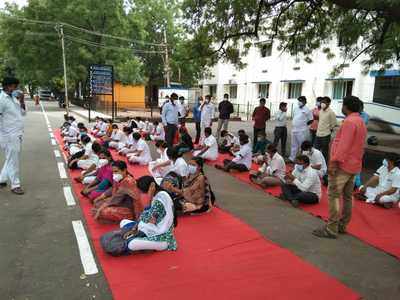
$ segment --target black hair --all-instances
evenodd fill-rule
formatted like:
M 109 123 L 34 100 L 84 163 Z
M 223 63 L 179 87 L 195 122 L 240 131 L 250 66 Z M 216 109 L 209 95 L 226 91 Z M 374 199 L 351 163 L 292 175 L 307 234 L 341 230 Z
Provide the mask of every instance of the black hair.
M 220 137 L 225 137 L 228 133 L 228 131 L 226 130 L 222 130 L 220 134 L 222 136 Z
M 319 97 L 316 98 L 316 102 L 321 102 L 322 101 L 324 97 L 319 96 Z
M 206 133 L 210 135 L 212 134 L 212 130 L 211 127 L 207 127 L 204 129 L 204 133 Z
M 305 96 L 300 96 L 300 98 L 299 96 L 297 100 L 303 103 L 307 103 L 307 100 Z
M 194 156 L 196 157 L 192 157 L 191 160 L 195 161 L 196 163 L 200 168 L 200 171 L 203 175 L 204 173 L 204 169 L 203 171 L 204 163 L 204 159 L 198 156 Z
M 153 120 L 153 125 L 158 126 L 159 124 L 159 123 L 156 119 L 154 122 Z
M 178 95 L 176 93 L 172 93 L 170 96 L 170 99 L 173 100 L 177 100 L 178 99 Z
M 19 85 L 19 83 L 20 83 L 18 79 L 14 77 L 4 77 L 2 81 L 2 84 L 3 88 L 11 85 Z
M 167 143 L 165 141 L 159 140 L 157 142 L 156 140 L 155 147 L 158 148 L 160 147 L 167 148 Z
M 84 134 L 86 135 L 82 135 L 80 139 L 83 144 L 86 144 L 90 142 L 91 140 L 91 139 L 88 135 Z
M 260 103 L 264 103 L 265 104 L 266 103 L 266 99 L 265 98 L 261 98 L 259 101 Z
M 225 93 L 224 95 L 224 99 L 229 99 L 229 94 Z
M 85 128 L 85 127 L 84 123 L 81 122 L 77 124 L 77 127 L 80 129 Z
M 114 129 L 118 129 L 119 128 L 117 124 L 113 124 L 112 127 Z
M 141 138 L 141 134 L 139 132 L 135 132 L 136 133 L 133 133 L 132 137 L 134 138 L 132 139 L 139 140 Z
M 241 129 L 239 131 L 238 129 L 238 134 L 239 136 L 245 134 L 246 134 L 245 130 Z
M 102 153 L 105 157 L 110 158 L 111 158 L 112 163 L 113 162 L 113 158 L 111 152 L 107 149 L 103 148 L 100 152 L 101 155 Z
M 285 102 L 280 102 L 279 107 L 281 109 L 285 107 L 287 107 L 287 103 Z
M 167 149 L 167 155 L 170 159 L 175 160 L 182 156 L 176 147 L 171 147 Z
M 131 134 L 133 131 L 131 127 L 126 126 L 124 127 L 123 128 L 123 132 L 126 133 Z
M 360 106 L 359 113 L 360 111 L 360 113 L 364 111 L 364 102 L 360 100 L 359 104 Z
M 185 99 L 182 95 L 181 97 L 180 95 L 179 100 L 185 100 Z
M 275 153 L 277 152 L 277 145 L 273 143 L 272 143 L 268 145 L 266 149 L 268 151 Z
M 125 162 L 121 160 L 116 160 L 118 161 L 114 161 L 112 165 L 114 167 L 115 167 L 120 170 L 123 171 L 127 170 L 127 166 L 126 162 Z
M 330 97 L 326 96 L 322 98 L 321 102 L 323 102 L 329 104 L 331 103 L 331 101 Z
M 143 119 L 140 117 L 136 117 L 137 122 L 138 121 L 141 121 Z
M 211 100 L 211 95 L 207 95 L 206 94 L 205 99 Z
M 76 120 L 73 116 L 69 116 L 69 120 L 71 121 L 75 121 Z
M 343 98 L 343 106 L 347 106 L 345 107 L 352 112 L 360 112 L 361 105 L 361 101 L 358 97 L 352 96 L 347 96 Z
M 307 140 L 305 141 L 301 144 L 301 150 L 304 151 L 311 149 L 313 146 L 311 142 Z
M 310 160 L 308 156 L 304 155 L 300 155 L 296 157 L 296 160 L 299 161 L 306 163 L 308 165 L 310 164 Z
M 98 142 L 94 142 L 92 145 L 92 149 L 95 154 L 99 154 L 102 150 L 103 148 Z
M 249 141 L 249 136 L 246 134 L 242 134 L 244 135 L 240 135 L 239 140 L 239 141 L 245 143 L 246 145 Z
M 398 154 L 391 152 L 385 154 L 385 158 L 389 161 L 393 162 L 396 166 L 400 163 L 400 156 Z

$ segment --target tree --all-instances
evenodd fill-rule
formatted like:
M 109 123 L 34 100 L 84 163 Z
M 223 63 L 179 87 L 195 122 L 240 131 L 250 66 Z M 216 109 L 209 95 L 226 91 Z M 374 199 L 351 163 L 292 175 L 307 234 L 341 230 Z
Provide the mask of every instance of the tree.
M 200 43 L 208 49 L 201 49 L 202 52 L 210 53 L 207 65 L 211 65 L 220 59 L 224 59 L 239 66 L 243 65 L 239 54 L 246 54 L 254 40 L 264 39 L 277 40 L 282 51 L 286 51 L 292 54 L 302 55 L 307 62 L 312 62 L 310 55 L 317 49 L 322 49 L 330 59 L 334 56 L 330 48 L 324 46 L 337 36 L 340 40 L 340 46 L 341 54 L 345 60 L 353 60 L 363 57 L 363 63 L 367 69 L 377 64 L 382 68 L 390 68 L 394 64 L 400 62 L 400 1 L 396 0 L 248 0 L 221 0 L 217 1 L 209 0 L 184 0 L 182 5 L 184 13 L 189 23 L 187 28 L 196 44 Z M 336 71 L 340 70 L 342 66 L 338 65 Z

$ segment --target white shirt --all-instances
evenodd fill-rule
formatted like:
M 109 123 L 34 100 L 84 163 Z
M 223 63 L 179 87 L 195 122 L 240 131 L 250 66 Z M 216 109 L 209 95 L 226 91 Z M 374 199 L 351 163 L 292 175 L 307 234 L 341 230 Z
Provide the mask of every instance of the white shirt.
M 145 128 L 145 122 L 141 121 L 137 122 L 137 123 L 139 131 L 140 130 L 146 129 Z
M 3 90 L 0 95 L 0 140 L 12 137 L 22 136 L 24 131 L 24 122 L 23 117 L 26 113 L 24 109 L 22 109 L 18 100 L 10 96 L 6 93 Z
M 304 192 L 310 192 L 316 194 L 319 198 L 321 195 L 321 184 L 319 176 L 316 170 L 312 168 L 310 166 L 301 172 L 299 172 L 295 169 L 292 173 L 296 178 L 293 182 L 293 184 L 297 186 L 297 188 Z
M 147 143 L 142 139 L 139 139 L 136 144 L 136 150 L 141 151 L 140 157 L 144 158 L 146 161 L 150 162 L 152 159 L 149 147 Z
M 155 128 L 155 132 L 154 135 L 160 137 L 161 139 L 165 139 L 165 135 L 164 126 L 161 124 L 160 124 Z
M 306 151 L 303 151 L 302 154 L 307 156 L 310 160 L 310 165 L 321 165 L 321 169 L 320 170 L 316 170 L 319 174 L 320 177 L 322 177 L 326 175 L 327 171 L 327 165 L 324 157 L 321 151 L 317 150 L 319 149 L 312 148 L 311 153 L 307 153 Z
M 186 105 L 184 104 L 186 103 L 181 104 L 183 103 L 179 103 L 178 109 L 180 116 L 180 118 L 186 117 L 186 115 L 188 111 L 188 109 Z
M 208 157 L 211 159 L 216 159 L 218 156 L 218 145 L 217 141 L 213 135 L 211 135 L 209 136 L 204 138 L 203 144 L 209 148 L 206 152 Z
M 276 127 L 286 127 L 287 125 L 287 112 L 285 112 L 280 110 L 275 114 L 274 118 L 276 121 Z
M 213 104 L 209 103 L 208 104 L 204 104 L 204 105 L 201 111 L 201 123 L 207 126 L 210 126 L 212 122 L 212 120 L 214 116 L 214 108 Z
M 241 164 L 245 165 L 249 171 L 251 169 L 252 161 L 252 150 L 250 146 L 250 143 L 246 143 L 245 145 L 241 145 L 239 151 L 235 153 L 235 157 L 232 160 L 234 163 Z
M 301 132 L 309 129 L 307 124 L 308 122 L 313 120 L 313 116 L 311 111 L 310 110 L 306 105 L 301 108 L 297 106 L 294 109 L 292 124 L 293 126 L 292 132 Z
M 389 171 L 387 167 L 383 166 L 382 166 L 376 171 L 375 175 L 380 177 L 379 178 L 378 193 L 385 192 L 389 190 L 394 187 L 395 188 L 397 188 L 397 192 L 395 193 L 399 198 L 400 194 L 400 170 L 397 166 L 390 171 Z
M 79 129 L 76 127 L 71 125 L 71 127 L 70 125 L 67 132 L 69 137 L 77 137 L 79 134 Z
M 181 157 L 179 157 L 173 164 L 171 171 L 172 171 L 183 177 L 187 177 L 189 174 L 188 166 L 185 160 Z
M 234 135 L 230 133 L 229 133 L 225 136 L 224 140 L 226 141 L 226 146 L 229 146 L 240 145 L 239 138 Z
M 261 172 L 265 173 L 269 176 L 273 176 L 278 178 L 283 182 L 285 182 L 286 170 L 286 165 L 284 159 L 280 154 L 276 152 L 271 159 L 268 155 L 268 164 L 264 163 L 262 167 L 260 169 Z
M 124 135 L 125 136 L 126 136 L 121 130 L 117 129 L 118 130 L 114 130 L 111 135 L 111 139 L 112 141 L 116 141 L 121 142 L 121 141 Z

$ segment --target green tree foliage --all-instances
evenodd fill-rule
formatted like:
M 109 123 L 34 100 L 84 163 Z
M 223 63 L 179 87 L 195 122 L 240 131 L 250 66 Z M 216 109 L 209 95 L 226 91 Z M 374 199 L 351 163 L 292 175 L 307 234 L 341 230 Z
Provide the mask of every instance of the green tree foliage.
M 203 46 L 198 54 L 208 53 L 207 64 L 212 65 L 221 58 L 241 66 L 240 56 L 246 53 L 254 40 L 263 39 L 275 40 L 279 42 L 279 48 L 292 54 L 301 55 L 308 62 L 312 62 L 311 55 L 316 49 L 322 49 L 330 59 L 334 56 L 332 49 L 326 46 L 337 36 L 340 40 L 340 51 L 343 58 L 349 62 L 363 56 L 363 63 L 367 69 L 374 65 L 378 65 L 382 68 L 389 68 L 395 63 L 400 61 L 400 0 L 246 0 L 201 0 L 183 0 L 183 7 L 184 14 L 188 21 L 187 28 L 195 43 Z M 340 64 L 335 71 L 340 71 Z

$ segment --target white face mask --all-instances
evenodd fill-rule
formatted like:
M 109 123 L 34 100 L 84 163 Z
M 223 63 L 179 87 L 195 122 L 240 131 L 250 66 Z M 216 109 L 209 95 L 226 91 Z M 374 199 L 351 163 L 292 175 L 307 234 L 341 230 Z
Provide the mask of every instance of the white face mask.
M 120 174 L 118 173 L 114 173 L 116 174 L 113 174 L 113 181 L 118 182 L 120 182 L 123 178 L 124 177 Z
M 326 103 L 321 103 L 321 108 L 324 110 L 328 107 Z
M 312 155 L 312 151 L 311 150 L 309 151 L 303 151 L 302 154 L 307 156 Z
M 188 168 L 189 174 L 195 174 L 197 171 L 197 167 L 193 165 L 188 165 Z

